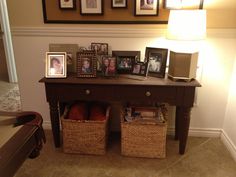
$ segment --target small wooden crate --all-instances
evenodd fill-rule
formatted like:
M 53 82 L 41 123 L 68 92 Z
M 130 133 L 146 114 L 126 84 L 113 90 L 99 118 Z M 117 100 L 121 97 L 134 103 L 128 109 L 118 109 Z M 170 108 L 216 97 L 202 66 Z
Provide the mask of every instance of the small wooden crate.
M 89 120 L 81 121 L 68 119 L 64 119 L 64 116 L 61 120 L 62 125 L 63 141 L 63 151 L 66 153 L 90 154 L 97 155 L 102 155 L 106 153 L 106 149 L 108 136 L 108 125 L 110 110 L 110 106 L 108 106 L 106 110 L 106 120 L 102 121 L 95 121 Z
M 167 126 L 167 122 L 160 123 L 145 121 L 144 122 L 140 121 L 128 122 L 124 121 L 124 114 L 122 110 L 121 119 L 121 154 L 127 156 L 137 157 L 158 158 L 165 158 L 166 156 L 166 138 Z M 162 108 L 163 115 L 166 119 L 167 114 L 166 113 L 166 108 Z

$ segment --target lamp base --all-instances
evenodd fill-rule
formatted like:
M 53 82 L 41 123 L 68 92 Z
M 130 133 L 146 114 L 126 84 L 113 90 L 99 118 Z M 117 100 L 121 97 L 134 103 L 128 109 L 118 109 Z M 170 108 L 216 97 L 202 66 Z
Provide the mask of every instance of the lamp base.
M 179 77 L 176 77 L 169 74 L 168 73 L 168 78 L 174 81 L 182 81 L 189 82 L 195 79 L 195 78 Z

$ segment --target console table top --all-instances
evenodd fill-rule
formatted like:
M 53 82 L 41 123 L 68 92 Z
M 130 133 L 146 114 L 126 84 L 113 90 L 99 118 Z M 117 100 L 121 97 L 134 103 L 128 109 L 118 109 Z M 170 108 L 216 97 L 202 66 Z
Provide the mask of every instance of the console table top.
M 200 83 L 196 80 L 193 80 L 189 82 L 181 81 L 174 81 L 166 77 L 164 78 L 158 78 L 149 76 L 145 78 L 145 77 L 140 76 L 128 75 L 121 74 L 123 75 L 118 75 L 115 77 L 109 77 L 109 78 L 98 76 L 95 78 L 80 78 L 76 77 L 76 74 L 70 74 L 65 78 L 45 78 L 47 77 L 42 78 L 39 82 L 53 84 L 76 84 L 105 85 L 138 85 L 163 86 L 174 86 L 195 87 L 201 87 Z

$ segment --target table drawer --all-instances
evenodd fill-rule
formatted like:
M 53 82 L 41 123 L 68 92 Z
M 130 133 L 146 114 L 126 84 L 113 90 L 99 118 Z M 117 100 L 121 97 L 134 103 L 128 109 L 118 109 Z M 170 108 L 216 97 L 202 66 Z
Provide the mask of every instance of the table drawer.
M 172 102 L 176 97 L 176 89 L 172 87 L 151 87 L 153 86 L 147 87 L 143 87 L 139 86 L 135 87 L 124 86 L 115 89 L 116 94 L 119 98 L 119 100 L 136 100 L 149 101 L 156 100 L 154 101 L 168 102 Z
M 47 98 L 49 97 L 49 99 L 56 99 L 62 101 L 81 100 L 111 100 L 113 95 L 113 88 L 111 87 L 105 87 L 97 85 L 96 86 L 92 85 L 60 85 L 62 86 L 58 86 L 55 90 L 55 86 L 51 88 L 49 93 L 48 91 Z

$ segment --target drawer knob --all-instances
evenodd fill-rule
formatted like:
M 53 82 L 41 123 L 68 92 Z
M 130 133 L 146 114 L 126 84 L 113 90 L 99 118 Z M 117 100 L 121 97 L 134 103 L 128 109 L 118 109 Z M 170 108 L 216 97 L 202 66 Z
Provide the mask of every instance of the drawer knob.
M 149 91 L 147 91 L 146 94 L 147 97 L 151 96 L 151 92 Z
M 86 89 L 85 91 L 86 95 L 89 95 L 91 93 L 89 89 Z

